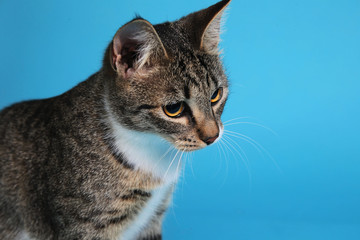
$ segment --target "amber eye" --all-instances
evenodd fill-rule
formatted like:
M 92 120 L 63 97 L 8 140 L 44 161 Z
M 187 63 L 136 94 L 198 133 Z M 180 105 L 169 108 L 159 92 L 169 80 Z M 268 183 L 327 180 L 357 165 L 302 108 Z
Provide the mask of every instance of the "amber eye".
M 211 103 L 214 105 L 215 104 L 221 99 L 222 95 L 222 88 L 218 88 L 213 94 L 211 98 Z
M 164 106 L 163 109 L 166 115 L 170 117 L 180 117 L 182 112 L 183 112 L 184 108 L 184 104 L 183 102 L 179 102 L 179 103 L 172 104 Z

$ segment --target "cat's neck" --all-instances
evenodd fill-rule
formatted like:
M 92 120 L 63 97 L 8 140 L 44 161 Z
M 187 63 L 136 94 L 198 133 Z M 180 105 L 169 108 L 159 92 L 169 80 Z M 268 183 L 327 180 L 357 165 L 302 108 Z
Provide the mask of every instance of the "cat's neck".
M 110 139 L 110 143 L 116 154 L 120 155 L 129 165 L 132 165 L 135 170 L 139 170 L 149 174 L 165 183 L 171 183 L 177 181 L 181 167 L 181 158 L 183 153 L 174 148 L 170 143 L 160 136 L 154 134 L 132 130 L 122 125 L 117 119 L 112 110 L 106 94 L 105 95 L 104 102 L 106 114 L 105 123 L 108 128 L 107 138 Z

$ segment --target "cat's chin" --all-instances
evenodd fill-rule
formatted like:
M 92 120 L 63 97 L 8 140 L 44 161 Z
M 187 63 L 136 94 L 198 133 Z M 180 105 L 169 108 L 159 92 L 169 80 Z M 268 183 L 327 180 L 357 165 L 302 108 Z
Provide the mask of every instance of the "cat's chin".
M 191 138 L 185 137 L 178 139 L 169 138 L 169 136 L 160 136 L 163 138 L 168 142 L 176 149 L 183 152 L 191 152 L 203 149 L 204 148 L 208 145 L 200 140 L 198 140 L 194 137 L 189 137 Z
M 203 149 L 204 148 L 208 145 L 204 144 L 204 147 L 203 145 L 197 146 L 187 147 L 189 146 L 177 146 L 176 148 L 181 151 L 186 152 L 191 152 Z

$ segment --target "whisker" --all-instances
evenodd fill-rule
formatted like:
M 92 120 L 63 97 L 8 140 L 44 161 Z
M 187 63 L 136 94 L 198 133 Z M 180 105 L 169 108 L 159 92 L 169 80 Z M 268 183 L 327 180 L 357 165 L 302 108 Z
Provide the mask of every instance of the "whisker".
M 262 151 L 261 151 L 263 147 L 261 145 L 251 138 L 245 135 L 235 132 L 227 130 L 224 130 L 224 135 L 232 136 L 238 138 L 242 139 L 251 144 L 258 152 L 262 154 Z
M 178 174 L 180 163 L 182 159 L 183 155 L 186 150 L 186 147 L 182 152 L 179 159 L 177 164 L 176 171 L 175 170 L 176 174 Z
M 218 145 L 220 150 L 221 150 L 220 152 L 220 156 L 222 152 L 223 154 L 225 162 L 226 160 L 227 162 L 227 157 L 226 152 L 223 147 L 223 140 L 222 138 L 217 142 L 220 143 L 216 145 Z M 215 174 L 215 176 L 219 174 L 221 170 L 222 166 L 222 161 L 220 161 L 220 166 Z
M 241 146 L 228 135 L 224 135 L 224 137 L 225 137 L 234 144 L 236 145 L 241 153 L 241 154 L 245 159 L 246 160 L 245 164 L 248 163 L 248 164 L 250 163 L 248 158 L 245 152 Z
M 228 157 L 226 157 L 225 160 L 225 167 L 226 173 L 225 171 L 225 176 L 221 185 L 220 184 L 220 189 L 224 186 L 228 176 Z M 231 152 L 233 151 L 228 147 L 224 138 L 221 138 L 221 141 L 218 142 L 224 144 L 225 148 L 226 148 Z
M 231 146 L 236 152 L 239 156 L 241 160 L 244 164 L 248 174 L 248 178 L 250 186 L 252 185 L 252 177 L 250 163 L 245 152 L 244 151 L 231 137 L 225 135 L 222 137 L 226 138 L 223 140 L 228 139 L 230 142 L 228 142 L 229 146 Z M 239 149 L 239 150 L 233 145 L 234 143 Z M 231 145 L 231 141 L 233 143 Z
M 234 156 L 232 157 L 236 157 L 234 153 L 230 147 L 228 146 L 230 145 L 228 141 L 227 141 L 225 137 L 226 137 L 224 134 L 223 138 L 224 136 L 223 142 L 224 140 L 226 148 L 230 151 L 230 153 Z
M 229 141 L 232 140 L 229 136 L 224 135 L 224 141 L 226 141 L 230 147 L 232 147 L 236 153 L 237 153 L 244 164 L 247 170 L 249 170 L 249 164 L 244 158 L 243 153 L 242 153 L 237 149 L 234 147 L 234 145 Z M 237 143 L 237 147 L 238 145 L 239 149 L 241 149 L 239 145 Z M 234 157 L 236 156 L 233 153 Z
M 179 149 L 178 149 L 175 155 L 169 165 L 165 173 L 163 178 L 165 179 L 169 170 L 173 163 L 176 158 L 176 157 L 180 151 Z
M 242 119 L 248 119 L 252 117 L 238 117 L 236 118 L 235 118 L 228 120 L 224 122 L 223 123 L 223 124 L 237 120 Z
M 272 129 L 261 124 L 256 123 L 252 122 L 231 122 L 233 123 L 224 124 L 226 123 L 222 124 L 227 127 L 232 125 L 245 124 L 252 125 L 264 128 L 265 129 L 272 133 L 273 135 L 278 136 L 278 134 L 273 130 Z
M 243 134 L 227 130 L 224 130 L 224 134 L 238 138 L 243 140 L 249 143 L 250 144 L 264 157 L 263 153 L 264 153 L 269 157 L 280 172 L 282 172 L 281 168 L 280 167 L 275 160 L 271 155 L 263 146 L 253 139 Z
M 172 147 L 174 146 L 170 145 L 166 152 L 161 156 L 160 160 L 161 160 L 170 152 L 171 148 L 174 148 Z
M 188 165 L 187 163 L 189 159 L 188 156 L 189 158 L 189 153 L 187 152 L 185 152 L 184 157 L 184 166 L 182 170 L 181 178 L 183 183 L 184 183 L 185 179 L 185 170 L 187 165 Z
M 170 155 L 177 149 L 175 148 L 171 145 L 170 145 L 166 152 L 161 156 L 159 160 L 157 160 L 153 167 L 153 169 L 156 169 L 159 165 L 162 160 L 166 157 L 166 155 L 170 153 Z
M 189 153 L 191 154 L 190 157 L 191 155 L 190 163 L 190 167 L 193 177 L 196 178 L 193 168 L 192 161 L 193 163 L 194 156 L 194 152 Z

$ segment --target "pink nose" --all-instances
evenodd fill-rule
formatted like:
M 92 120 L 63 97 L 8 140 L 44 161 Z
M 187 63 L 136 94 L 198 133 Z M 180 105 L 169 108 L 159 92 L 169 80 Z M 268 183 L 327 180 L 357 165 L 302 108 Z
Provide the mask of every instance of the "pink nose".
M 217 135 L 213 137 L 209 137 L 203 140 L 207 145 L 210 145 L 211 144 L 218 138 L 219 134 L 217 134 Z

